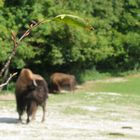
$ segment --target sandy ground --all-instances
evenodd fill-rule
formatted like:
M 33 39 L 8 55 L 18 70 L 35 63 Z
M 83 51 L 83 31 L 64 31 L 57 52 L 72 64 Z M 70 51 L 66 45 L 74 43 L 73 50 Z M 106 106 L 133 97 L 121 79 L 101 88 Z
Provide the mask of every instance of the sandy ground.
M 140 140 L 140 107 L 132 104 L 130 105 L 121 105 L 115 101 L 116 98 L 120 98 L 122 95 L 115 93 L 110 93 L 100 92 L 96 93 L 89 92 L 85 93 L 89 96 L 93 96 L 100 95 L 95 99 L 101 101 L 104 94 L 108 97 L 111 102 L 103 105 L 99 103 L 98 105 L 94 104 L 92 106 L 75 104 L 77 103 L 64 102 L 57 104 L 48 104 L 47 108 L 46 121 L 43 123 L 41 123 L 42 110 L 40 108 L 36 115 L 36 120 L 27 125 L 25 122 L 27 117 L 24 114 L 23 123 L 19 123 L 17 119 L 18 115 L 15 109 L 15 107 L 3 106 L 0 107 L 0 140 L 58 140 L 69 140 L 67 139 L 74 140 Z M 85 113 L 79 114 L 65 114 L 60 110 L 69 106 L 73 108 L 78 108 L 91 112 L 87 114 Z M 8 103 L 8 99 L 14 100 L 14 96 L 8 95 L 10 96 L 1 96 L 0 102 L 4 100 Z
M 140 140 L 140 109 L 138 108 L 133 109 L 133 107 L 117 106 L 91 106 L 77 106 L 92 113 L 89 115 L 84 114 L 80 115 L 66 115 L 59 112 L 60 108 L 65 105 L 66 106 L 70 104 L 59 104 L 57 105 L 48 106 L 48 108 L 46 117 L 46 121 L 43 123 L 40 122 L 42 114 L 41 108 L 38 110 L 36 120 L 27 125 L 25 122 L 26 117 L 24 114 L 23 123 L 18 123 L 18 116 L 14 108 L 2 107 L 0 111 L 0 140 L 27 140 L 25 139 L 32 140 L 34 139 L 39 140 L 59 140 L 57 139 L 66 140 L 70 139 L 73 140 Z M 74 103 L 71 107 L 77 107 Z M 110 96 L 114 96 L 114 94 L 110 93 Z M 100 93 L 103 94 L 105 93 Z M 113 107 L 113 111 L 112 108 Z

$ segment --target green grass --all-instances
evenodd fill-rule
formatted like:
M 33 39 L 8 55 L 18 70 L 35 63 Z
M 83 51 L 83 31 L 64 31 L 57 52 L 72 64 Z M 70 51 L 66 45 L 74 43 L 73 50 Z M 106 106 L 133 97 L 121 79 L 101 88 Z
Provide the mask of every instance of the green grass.
M 2 107 L 9 108 L 10 107 L 11 108 L 15 108 L 16 107 L 15 102 L 16 101 L 10 100 L 0 100 L 0 109 L 4 108 Z
M 63 113 L 69 115 L 75 115 L 76 114 L 81 115 L 85 115 L 90 114 L 90 111 L 89 111 L 85 109 L 83 109 L 79 107 L 73 107 L 67 106 L 63 109 Z
M 125 77 L 125 80 L 127 81 L 114 82 L 102 83 L 104 82 L 98 83 L 96 83 L 96 85 L 94 89 L 96 91 L 112 92 L 115 92 L 123 94 L 136 95 L 140 96 L 140 75 L 136 76 L 135 78 L 135 76 L 131 76 Z
M 102 79 L 109 77 L 111 77 L 111 73 L 108 72 L 104 73 L 106 72 L 102 73 L 101 73 L 95 70 L 86 70 L 85 72 L 80 75 L 80 78 L 82 82 L 93 80 Z

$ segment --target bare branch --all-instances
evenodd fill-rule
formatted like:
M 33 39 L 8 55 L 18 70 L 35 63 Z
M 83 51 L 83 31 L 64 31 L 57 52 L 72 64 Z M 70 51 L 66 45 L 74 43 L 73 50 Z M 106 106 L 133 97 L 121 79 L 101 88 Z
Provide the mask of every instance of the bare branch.
M 12 39 L 14 46 L 13 50 L 12 51 L 12 52 L 8 58 L 8 59 L 4 66 L 1 70 L 0 73 L 0 78 L 2 75 L 8 67 L 10 64 L 13 57 L 15 56 L 16 52 L 17 49 L 19 44 L 25 37 L 29 35 L 33 28 L 37 27 L 38 26 L 42 23 L 44 22 L 44 20 L 39 22 L 32 22 L 34 23 L 30 24 L 29 29 L 27 29 L 21 37 L 17 40 L 16 34 L 13 32 L 12 33 Z
M 29 35 L 33 28 L 34 28 L 38 26 L 42 23 L 44 23 L 44 20 L 37 22 L 33 21 L 29 26 L 29 29 L 26 31 L 25 31 L 23 35 L 19 38 L 18 43 L 22 41 L 23 39 L 24 38 Z
M 1 88 L 7 85 L 12 78 L 16 75 L 17 75 L 17 71 L 16 73 L 10 74 L 10 76 L 5 83 L 1 84 L 0 87 Z
M 17 48 L 18 48 L 19 44 L 23 39 L 29 35 L 33 28 L 37 27 L 38 26 L 43 23 L 44 23 L 45 20 L 44 20 L 37 22 L 33 21 L 29 26 L 29 30 L 28 28 L 18 40 L 17 37 L 17 36 L 13 31 L 11 36 L 14 45 L 13 49 L 6 62 L 2 69 L 0 71 L 0 77 L 2 77 L 3 73 L 7 70 L 10 64 L 13 57 L 15 56 Z M 5 82 L 4 84 L 0 84 L 0 87 L 2 87 L 6 85 Z M 10 81 L 9 79 L 8 83 Z
M 0 74 L 0 78 L 2 75 L 8 67 L 10 64 L 11 60 L 15 54 L 15 50 L 14 52 L 13 50 L 7 61 L 3 68 L 1 69 Z

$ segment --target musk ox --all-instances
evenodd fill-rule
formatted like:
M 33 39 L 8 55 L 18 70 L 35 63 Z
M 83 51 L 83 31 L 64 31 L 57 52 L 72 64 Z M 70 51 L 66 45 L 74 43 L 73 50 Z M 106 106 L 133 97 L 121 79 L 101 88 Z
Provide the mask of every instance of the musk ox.
M 42 107 L 43 110 L 42 123 L 45 119 L 45 115 L 46 101 L 48 97 L 48 87 L 47 83 L 43 77 L 39 75 L 32 73 L 33 72 L 29 69 L 24 69 L 26 68 L 22 69 L 16 83 L 15 95 L 16 99 L 17 111 L 19 116 L 19 120 L 22 121 L 22 116 L 25 110 L 27 114 L 27 123 L 31 122 L 30 121 L 30 117 L 32 117 L 32 119 L 35 119 L 35 114 L 39 105 Z
M 55 72 L 57 73 L 53 73 L 50 78 L 50 84 L 51 92 L 54 92 L 52 93 L 57 92 L 61 92 L 62 88 L 63 89 L 71 91 L 74 91 L 76 84 L 76 80 L 74 75 L 67 74 L 63 73 L 61 73 Z

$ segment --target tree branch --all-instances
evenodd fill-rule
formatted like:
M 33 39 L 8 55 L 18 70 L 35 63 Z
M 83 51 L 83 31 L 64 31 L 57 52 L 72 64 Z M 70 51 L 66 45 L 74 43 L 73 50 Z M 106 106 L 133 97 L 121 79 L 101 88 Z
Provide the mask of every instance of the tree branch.
M 23 39 L 29 35 L 33 28 L 37 27 L 38 26 L 45 21 L 44 20 L 37 22 L 32 22 L 29 26 L 29 30 L 28 28 L 18 40 L 17 37 L 17 36 L 13 31 L 11 36 L 14 45 L 13 49 L 6 62 L 2 69 L 0 71 L 0 77 L 2 77 L 3 73 L 7 70 L 10 64 L 12 59 L 15 55 L 18 47 L 20 43 Z M 15 74 L 14 75 L 9 77 L 7 81 L 9 81 L 3 84 L 0 84 L 0 87 L 2 87 L 8 84 L 8 83 Z
M 1 84 L 0 87 L 1 88 L 7 85 L 12 78 L 16 75 L 17 75 L 17 71 L 16 73 L 10 74 L 10 76 L 5 83 Z

